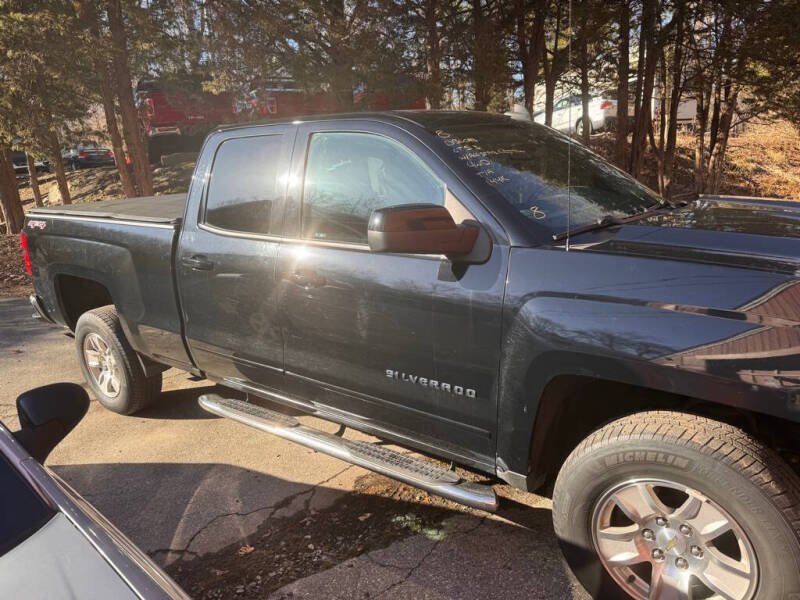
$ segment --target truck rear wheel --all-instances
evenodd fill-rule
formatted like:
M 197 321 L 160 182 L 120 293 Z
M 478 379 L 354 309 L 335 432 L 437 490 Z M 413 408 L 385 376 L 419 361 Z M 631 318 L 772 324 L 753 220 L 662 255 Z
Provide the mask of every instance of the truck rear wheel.
M 129 415 L 139 411 L 154 401 L 160 393 L 163 378 L 160 373 L 151 377 L 146 376 L 135 352 L 127 340 L 121 326 L 116 310 L 113 306 L 105 306 L 84 313 L 77 322 L 75 333 L 76 346 L 79 362 L 85 378 L 100 403 L 113 412 Z
M 800 478 L 776 453 L 739 429 L 705 418 L 676 412 L 656 411 L 636 414 L 612 422 L 585 439 L 566 460 L 558 476 L 553 494 L 553 525 L 566 559 L 582 584 L 595 598 L 729 598 L 739 600 L 758 598 L 793 598 L 800 593 Z

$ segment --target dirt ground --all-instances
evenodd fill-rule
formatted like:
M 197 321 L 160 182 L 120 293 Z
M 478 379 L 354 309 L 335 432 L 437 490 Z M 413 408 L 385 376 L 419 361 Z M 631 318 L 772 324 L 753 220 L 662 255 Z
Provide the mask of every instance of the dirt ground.
M 23 259 L 23 253 L 18 236 L 0 235 L 0 297 L 21 297 L 33 292 L 30 276 L 27 273 Z
M 800 129 L 786 122 L 747 124 L 742 132 L 730 138 L 720 194 L 752 196 L 800 200 Z M 690 131 L 680 131 L 678 135 L 675 171 L 675 194 L 692 192 L 694 183 L 694 138 Z M 613 133 L 601 133 L 592 137 L 591 148 L 608 159 L 613 159 L 615 138 Z M 641 181 L 653 189 L 658 190 L 656 159 L 648 145 Z
M 245 546 L 236 543 L 218 552 L 195 559 L 177 561 L 168 567 L 168 572 L 197 600 L 234 597 L 261 598 L 289 583 L 320 573 L 354 558 L 384 548 L 415 534 L 434 540 L 441 539 L 444 520 L 460 512 L 481 519 L 480 513 L 441 499 L 375 474 L 366 474 L 356 480 L 352 495 L 342 498 L 326 509 L 317 512 L 306 505 L 302 511 L 288 518 L 266 520 Z

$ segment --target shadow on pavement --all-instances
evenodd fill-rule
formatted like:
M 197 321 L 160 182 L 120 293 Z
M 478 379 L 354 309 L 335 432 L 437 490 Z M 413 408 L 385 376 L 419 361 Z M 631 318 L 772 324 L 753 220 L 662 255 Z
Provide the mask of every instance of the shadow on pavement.
M 191 387 L 166 391 L 162 391 L 158 399 L 150 406 L 141 411 L 136 413 L 136 417 L 151 419 L 173 419 L 177 420 L 186 419 L 215 419 L 220 418 L 202 409 L 198 403 L 198 399 L 201 395 L 210 393 L 243 398 L 243 395 L 218 385 L 211 384 L 200 387 Z
M 247 399 L 247 394 L 219 385 L 210 384 L 202 387 L 192 387 L 162 391 L 157 401 L 152 405 L 141 411 L 136 413 L 136 417 L 151 419 L 214 419 L 221 418 L 202 409 L 198 403 L 199 397 L 204 394 L 217 394 L 224 397 L 242 399 Z M 292 416 L 297 416 L 307 414 L 300 411 L 262 399 L 251 397 L 252 401 L 278 412 Z
M 32 318 L 34 311 L 27 299 L 13 299 L 0 299 L 0 313 L 4 316 L 0 326 L 0 352 L 17 348 L 24 343 L 29 344 L 35 341 L 37 337 L 51 336 L 55 334 L 60 334 L 59 328 L 51 325 L 40 319 Z
M 485 513 L 464 510 L 372 473 L 358 479 L 355 492 L 288 481 L 274 476 L 229 465 L 160 463 L 154 464 L 88 464 L 51 467 L 161 564 L 172 561 L 166 569 L 194 598 L 265 598 L 283 586 L 296 598 L 359 598 L 380 596 L 387 598 L 582 598 L 564 568 L 551 526 L 549 509 L 505 501 L 499 520 L 487 519 Z M 317 501 L 322 495 L 330 500 L 324 506 Z

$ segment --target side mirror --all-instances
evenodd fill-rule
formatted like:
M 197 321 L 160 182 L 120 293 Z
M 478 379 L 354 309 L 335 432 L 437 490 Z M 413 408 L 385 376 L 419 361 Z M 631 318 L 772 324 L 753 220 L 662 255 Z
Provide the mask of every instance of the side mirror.
M 14 433 L 15 438 L 38 462 L 43 462 L 49 454 L 84 417 L 88 409 L 90 401 L 87 393 L 81 386 L 71 383 L 56 383 L 27 391 L 18 397 L 16 403 L 21 429 Z
M 371 251 L 385 253 L 442 254 L 456 262 L 479 263 L 485 262 L 491 254 L 491 239 L 486 231 L 476 222 L 472 222 L 456 225 L 448 210 L 443 206 L 431 204 L 408 204 L 374 210 L 370 216 L 368 230 L 368 242 Z

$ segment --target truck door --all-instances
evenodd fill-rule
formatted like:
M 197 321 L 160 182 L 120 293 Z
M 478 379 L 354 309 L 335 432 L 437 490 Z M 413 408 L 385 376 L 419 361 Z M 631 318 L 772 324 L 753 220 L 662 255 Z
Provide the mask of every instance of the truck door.
M 297 187 L 291 209 L 287 209 L 287 242 L 279 249 L 279 310 L 284 329 L 287 384 L 305 399 L 336 408 L 380 428 L 392 430 L 423 444 L 429 441 L 468 462 L 493 465 L 502 301 L 508 249 L 496 241 L 490 261 L 482 265 L 458 265 L 440 256 L 371 254 L 367 242 L 367 221 L 373 208 L 410 203 L 444 203 L 458 222 L 478 215 L 458 198 L 470 195 L 464 188 L 447 184 L 446 170 L 431 151 L 401 130 L 384 124 L 352 121 L 341 123 L 311 123 L 299 126 L 293 161 Z
M 276 263 L 278 252 L 288 168 L 295 127 L 278 125 L 219 133 L 208 139 L 190 192 L 189 207 L 179 243 L 177 262 L 179 290 L 189 348 L 198 367 L 214 378 L 257 383 L 268 386 L 279 385 L 283 368 L 283 343 L 276 319 Z

